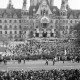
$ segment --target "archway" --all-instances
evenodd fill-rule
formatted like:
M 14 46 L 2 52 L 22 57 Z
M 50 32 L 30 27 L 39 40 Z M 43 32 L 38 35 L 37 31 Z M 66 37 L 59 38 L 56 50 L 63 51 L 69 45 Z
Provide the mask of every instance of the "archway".
M 41 24 L 42 28 L 47 28 L 50 22 L 49 18 L 45 16 L 41 18 Z
M 47 32 L 43 32 L 43 37 L 47 38 L 45 37 L 47 37 Z

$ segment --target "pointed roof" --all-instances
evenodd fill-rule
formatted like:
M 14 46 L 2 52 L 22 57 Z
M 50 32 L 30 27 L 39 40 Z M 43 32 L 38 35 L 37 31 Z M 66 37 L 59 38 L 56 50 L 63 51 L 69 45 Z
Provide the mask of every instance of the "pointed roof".
M 26 0 L 23 0 L 23 9 L 26 10 L 26 6 L 27 2 Z
M 41 23 L 49 23 L 50 22 L 49 18 L 45 15 L 41 18 Z
M 7 8 L 13 8 L 12 1 L 13 0 L 9 0 L 9 3 Z

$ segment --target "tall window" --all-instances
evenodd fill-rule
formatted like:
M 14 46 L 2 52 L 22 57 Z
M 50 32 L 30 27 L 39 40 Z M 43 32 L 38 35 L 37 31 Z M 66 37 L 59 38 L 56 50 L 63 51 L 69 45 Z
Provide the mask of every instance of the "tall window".
M 21 25 L 20 24 L 19 29 L 21 29 Z
M 18 20 L 14 20 L 14 23 L 18 22 L 16 21 Z
M 19 23 L 21 23 L 21 20 L 19 20 Z
M 10 25 L 9 28 L 12 29 L 12 25 Z
M 0 20 L 0 23 L 2 23 L 2 20 Z
M 17 34 L 17 31 L 15 31 L 15 34 Z
M 10 34 L 12 34 L 12 31 L 10 31 Z
M 17 29 L 17 26 L 15 24 L 14 29 Z
M 5 34 L 7 34 L 7 31 L 5 31 Z
M 21 34 L 21 31 L 19 31 L 19 34 Z
M 6 23 L 7 23 L 7 20 L 3 21 Z
M 12 23 L 12 20 L 9 20 L 10 23 Z
M 5 25 L 4 27 L 5 31 L 7 29 L 7 25 Z
M 2 34 L 2 31 L 0 31 L 0 34 Z
M 68 26 L 66 26 L 66 29 L 68 29 Z
M 66 20 L 66 23 L 68 23 L 68 20 Z
M 2 25 L 0 25 L 0 29 L 2 29 Z
M 70 22 L 71 23 L 73 23 L 72 19 Z

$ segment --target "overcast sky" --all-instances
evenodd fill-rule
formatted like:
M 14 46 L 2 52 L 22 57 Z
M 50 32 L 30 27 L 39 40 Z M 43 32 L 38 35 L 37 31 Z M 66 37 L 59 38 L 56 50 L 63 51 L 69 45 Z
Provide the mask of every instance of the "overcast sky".
M 80 0 L 69 0 L 68 3 L 69 1 L 69 5 L 71 9 L 80 9 Z M 12 3 L 15 8 L 20 8 L 21 10 L 22 6 L 23 0 L 12 0 Z M 0 0 L 0 8 L 6 8 L 9 1 L 10 0 Z M 61 0 L 54 0 L 54 5 L 58 6 L 58 8 L 60 8 L 61 2 Z M 29 0 L 28 1 L 27 7 L 28 6 L 29 8 Z

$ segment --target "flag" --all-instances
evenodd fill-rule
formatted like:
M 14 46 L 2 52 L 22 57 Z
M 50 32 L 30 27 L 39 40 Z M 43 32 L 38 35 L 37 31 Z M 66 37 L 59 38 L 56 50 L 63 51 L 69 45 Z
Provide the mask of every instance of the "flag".
M 65 54 L 66 56 L 67 52 L 65 49 Z

